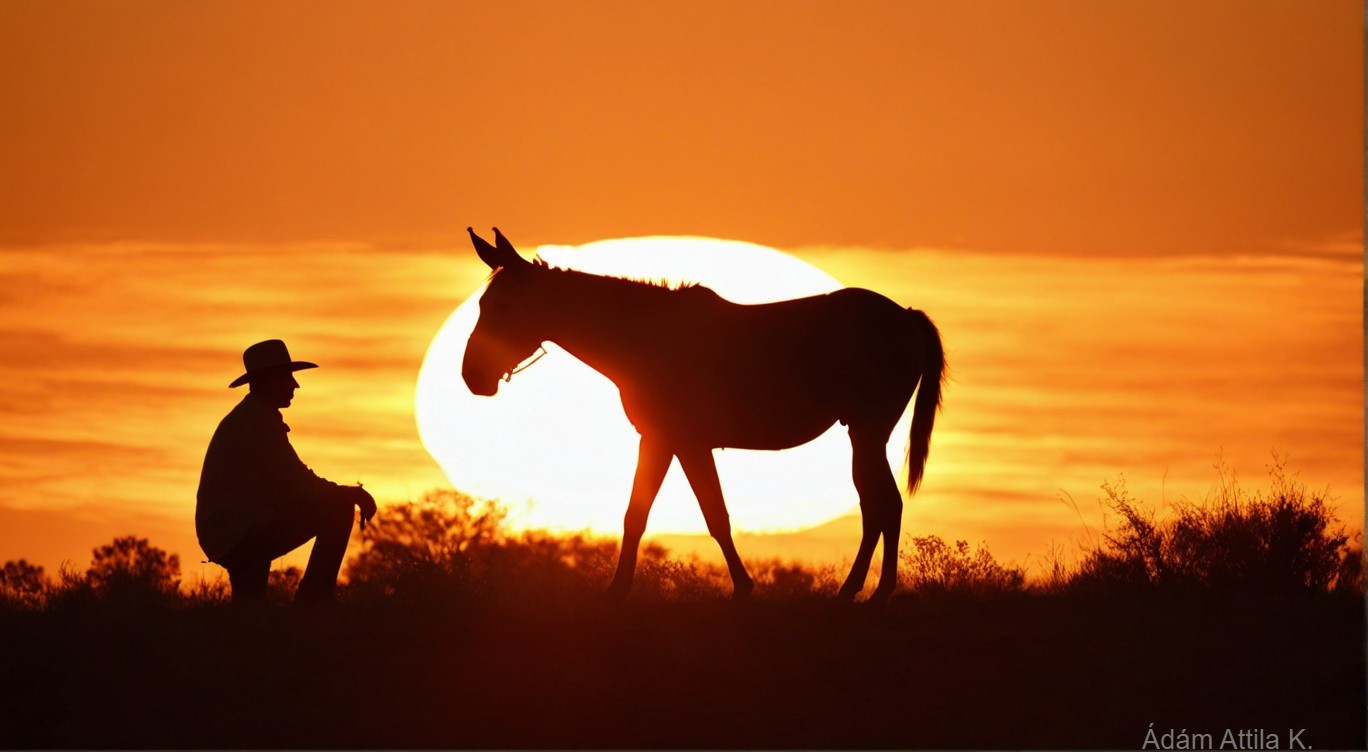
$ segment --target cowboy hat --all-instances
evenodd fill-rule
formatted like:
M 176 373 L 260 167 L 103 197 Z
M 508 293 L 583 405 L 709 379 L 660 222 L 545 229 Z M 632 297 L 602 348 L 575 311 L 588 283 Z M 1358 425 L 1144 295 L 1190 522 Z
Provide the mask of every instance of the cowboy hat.
M 300 361 L 292 361 L 285 344 L 282 340 L 274 339 L 256 343 L 246 349 L 243 354 L 243 361 L 246 372 L 231 383 L 229 387 L 234 388 L 248 382 L 252 379 L 270 372 L 287 369 L 291 372 L 318 367 L 315 363 Z

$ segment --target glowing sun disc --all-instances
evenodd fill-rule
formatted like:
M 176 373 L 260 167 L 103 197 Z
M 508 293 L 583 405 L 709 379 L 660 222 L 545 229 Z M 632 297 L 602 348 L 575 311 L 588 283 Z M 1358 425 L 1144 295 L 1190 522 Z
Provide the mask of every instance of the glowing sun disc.
M 513 527 L 620 533 L 634 471 L 639 437 L 624 415 L 614 383 L 550 343 L 546 356 L 502 386 L 494 398 L 471 395 L 459 374 L 465 346 L 477 318 L 480 287 L 452 313 L 430 345 L 419 374 L 416 392 L 416 415 L 421 440 L 457 490 L 506 503 Z M 842 287 L 837 280 L 814 266 L 779 251 L 748 243 L 701 238 L 653 237 L 601 241 L 580 246 L 542 246 L 535 252 L 553 266 L 671 283 L 700 282 L 735 303 L 760 303 L 825 293 Z M 850 477 L 850 446 L 839 423 L 813 442 L 789 450 L 769 452 L 728 449 L 714 452 L 733 527 L 738 531 L 767 532 L 816 526 L 851 511 L 858 502 Z M 647 532 L 704 533 L 707 527 L 677 460 L 672 466 L 651 513 Z M 902 464 L 909 418 L 906 413 L 890 441 L 889 456 L 896 473 Z

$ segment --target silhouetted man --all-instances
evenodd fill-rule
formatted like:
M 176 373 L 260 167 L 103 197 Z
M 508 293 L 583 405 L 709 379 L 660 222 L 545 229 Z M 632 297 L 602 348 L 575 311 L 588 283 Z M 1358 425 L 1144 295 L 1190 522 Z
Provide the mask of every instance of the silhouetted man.
M 362 526 L 377 512 L 373 498 L 361 486 L 342 486 L 315 475 L 298 457 L 289 442 L 280 409 L 290 406 L 297 384 L 293 372 L 318 367 L 312 363 L 292 360 L 282 340 L 268 340 L 252 345 L 242 354 L 246 372 L 229 385 L 231 389 L 249 383 L 249 393 L 220 423 L 208 447 L 198 491 L 195 521 L 198 539 L 207 557 L 228 569 L 234 602 L 264 598 L 271 561 L 316 537 L 295 601 L 331 601 L 355 515 L 353 507 L 360 507 Z

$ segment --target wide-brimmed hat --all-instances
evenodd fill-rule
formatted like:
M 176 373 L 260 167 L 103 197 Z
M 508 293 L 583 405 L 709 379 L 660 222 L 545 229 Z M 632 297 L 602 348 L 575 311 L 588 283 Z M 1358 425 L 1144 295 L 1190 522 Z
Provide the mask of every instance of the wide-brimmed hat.
M 243 354 L 243 361 L 246 372 L 231 383 L 229 387 L 234 388 L 246 383 L 252 379 L 275 371 L 286 370 L 291 372 L 319 367 L 315 363 L 300 361 L 292 361 L 285 344 L 282 340 L 274 339 L 256 343 L 246 349 Z

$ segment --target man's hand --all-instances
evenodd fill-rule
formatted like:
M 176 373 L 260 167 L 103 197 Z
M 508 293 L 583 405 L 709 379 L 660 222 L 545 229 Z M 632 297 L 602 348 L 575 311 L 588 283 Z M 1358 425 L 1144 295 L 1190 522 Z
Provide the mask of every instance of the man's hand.
M 362 530 L 364 530 L 367 522 L 377 513 L 377 506 L 375 500 L 363 487 L 358 484 L 355 488 L 356 498 L 356 504 L 360 510 L 360 525 Z

